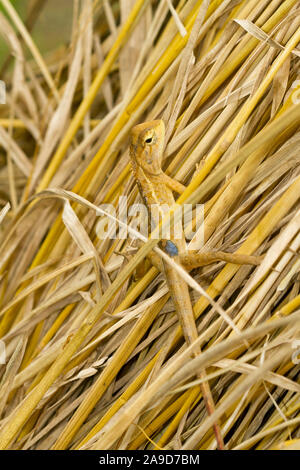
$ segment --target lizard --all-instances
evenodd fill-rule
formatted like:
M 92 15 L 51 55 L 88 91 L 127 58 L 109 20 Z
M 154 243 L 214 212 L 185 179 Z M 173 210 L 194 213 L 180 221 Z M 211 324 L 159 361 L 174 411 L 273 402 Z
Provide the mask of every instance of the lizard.
M 181 195 L 186 188 L 183 184 L 171 178 L 163 172 L 161 166 L 163 153 L 165 129 L 163 120 L 156 120 L 136 125 L 131 131 L 130 149 L 131 165 L 134 177 L 143 200 L 150 213 L 150 217 L 157 224 L 160 217 L 165 213 L 156 209 L 165 204 L 165 208 L 171 207 L 175 202 L 173 191 Z M 181 244 L 179 251 L 169 240 L 165 243 L 167 252 L 171 256 L 178 254 L 180 263 L 189 271 L 197 267 L 205 266 L 220 261 L 224 261 L 228 263 L 239 264 L 259 265 L 262 261 L 264 257 L 219 251 L 203 252 L 197 252 L 193 250 L 186 250 L 186 246 L 184 241 L 184 249 Z M 157 256 L 152 253 L 149 258 L 158 265 Z
M 175 202 L 172 190 L 170 184 L 175 191 L 183 192 L 179 182 L 173 182 L 168 176 L 163 173 L 161 168 L 163 153 L 165 129 L 164 124 L 162 120 L 157 120 L 135 126 L 131 131 L 130 154 L 133 173 L 135 179 L 142 197 L 150 213 L 152 205 L 157 211 L 162 204 L 166 204 L 172 206 Z M 198 334 L 191 301 L 187 284 L 183 282 L 178 273 L 165 262 L 161 261 L 172 299 L 175 305 L 175 309 L 179 319 L 187 345 L 191 345 L 197 338 Z M 207 381 L 201 383 L 201 390 L 205 403 L 208 414 L 211 415 L 214 411 L 214 405 L 213 398 Z M 170 240 L 168 252 L 177 262 L 179 252 L 185 251 L 185 240 L 183 236 L 180 239 L 176 239 L 176 243 Z M 214 428 L 217 444 L 219 449 L 224 449 L 224 444 L 222 435 L 220 429 L 219 423 L 215 423 Z M 198 345 L 193 350 L 193 355 L 196 356 L 202 351 Z M 203 379 L 205 372 L 198 373 L 199 378 Z M 158 219 L 159 213 L 155 213 L 154 218 Z
M 180 194 L 186 189 L 184 185 L 165 174 L 162 170 L 162 164 L 165 135 L 165 126 L 163 120 L 154 120 L 137 125 L 132 128 L 130 138 L 130 155 L 132 172 L 140 193 L 152 220 L 154 219 L 154 225 L 158 225 L 160 217 L 164 215 L 164 209 L 172 207 L 175 203 L 173 191 Z M 175 269 L 165 261 L 160 259 L 156 254 L 149 258 L 153 260 L 153 264 L 164 273 L 167 283 L 183 333 L 186 342 L 188 346 L 194 343 L 199 338 L 188 286 Z M 223 261 L 241 264 L 251 264 L 256 265 L 260 264 L 261 257 L 243 255 L 220 252 L 203 253 L 189 252 L 186 247 L 183 229 L 180 236 L 169 240 L 161 240 L 162 245 L 166 252 L 177 262 L 189 271 L 195 267 L 210 264 L 216 261 Z M 212 415 L 215 409 L 212 394 L 208 383 L 205 379 L 207 374 L 204 370 L 196 375 L 202 380 L 201 391 L 208 415 Z M 214 430 L 218 449 L 224 449 L 224 443 L 219 423 L 215 421 Z M 200 354 L 202 349 L 197 344 L 193 349 L 193 356 Z

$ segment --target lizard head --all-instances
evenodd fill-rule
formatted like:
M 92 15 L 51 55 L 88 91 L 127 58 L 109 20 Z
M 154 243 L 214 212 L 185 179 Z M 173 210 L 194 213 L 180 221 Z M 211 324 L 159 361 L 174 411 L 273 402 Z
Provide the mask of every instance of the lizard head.
M 147 173 L 153 175 L 159 175 L 162 171 L 161 167 L 162 161 L 165 132 L 165 127 L 162 120 L 156 120 L 154 121 L 150 121 L 136 126 L 131 130 L 130 149 L 130 154 L 133 165 L 138 165 Z

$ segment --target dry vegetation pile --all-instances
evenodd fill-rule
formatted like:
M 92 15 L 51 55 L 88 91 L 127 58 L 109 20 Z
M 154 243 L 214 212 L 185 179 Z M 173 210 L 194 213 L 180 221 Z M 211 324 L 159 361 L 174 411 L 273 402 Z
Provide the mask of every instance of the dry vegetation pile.
M 73 29 L 69 41 L 43 56 L 30 35 L 47 1 L 34 0 L 24 23 L 9 0 L 1 0 L 0 33 L 12 51 L 0 74 L 7 86 L 6 105 L 0 105 L 0 164 L 1 241 L 0 250 L 0 336 L 6 347 L 6 364 L 0 367 L 0 449 L 216 449 L 212 424 L 218 418 L 227 449 L 300 449 L 299 329 L 300 325 L 300 132 L 300 2 L 296 0 L 86 0 L 73 2 Z M 189 280 L 202 354 L 193 359 L 185 343 L 163 275 L 146 260 L 157 241 L 149 240 L 136 250 L 132 239 L 99 239 L 96 228 L 103 217 L 96 208 L 105 202 L 117 206 L 120 196 L 126 196 L 131 204 L 141 201 L 129 166 L 128 139 L 130 130 L 136 123 L 159 118 L 166 122 L 165 172 L 188 187 L 177 202 L 205 205 L 204 251 L 218 250 L 264 257 L 259 267 L 219 262 L 191 271 Z M 196 372 L 205 368 L 216 405 L 214 416 L 207 416 Z

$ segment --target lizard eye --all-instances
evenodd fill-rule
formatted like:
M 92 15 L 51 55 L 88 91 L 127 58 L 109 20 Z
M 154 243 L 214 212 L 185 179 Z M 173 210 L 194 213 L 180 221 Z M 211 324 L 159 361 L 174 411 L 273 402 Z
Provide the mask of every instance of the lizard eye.
M 146 139 L 145 142 L 145 143 L 150 144 L 152 143 L 153 139 L 154 138 L 150 137 Z

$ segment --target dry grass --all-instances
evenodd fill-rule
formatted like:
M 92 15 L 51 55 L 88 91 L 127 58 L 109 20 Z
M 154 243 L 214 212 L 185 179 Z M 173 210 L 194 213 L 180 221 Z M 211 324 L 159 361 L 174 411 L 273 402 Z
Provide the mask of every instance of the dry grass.
M 10 46 L 13 68 L 3 76 L 7 84 L 7 104 L 0 107 L 1 300 L 0 311 L 0 336 L 6 345 L 7 363 L 0 367 L 0 449 L 216 449 L 212 423 L 218 417 L 227 449 L 300 449 L 300 387 L 295 345 L 300 342 L 300 196 L 300 125 L 299 81 L 300 2 L 296 0 L 156 0 L 74 1 L 73 32 L 68 44 L 44 57 L 8 0 L 0 0 L 7 16 L 0 14 L 0 32 Z M 182 274 L 190 285 L 202 354 L 191 360 L 192 346 L 187 348 L 163 277 L 146 257 L 157 246 L 157 239 L 149 239 L 137 250 L 132 250 L 132 240 L 100 240 L 95 229 L 103 214 L 97 208 L 102 203 L 118 204 L 119 196 L 127 196 L 132 204 L 140 199 L 128 165 L 128 135 L 133 124 L 158 118 L 164 119 L 167 130 L 164 170 L 187 186 L 177 203 L 205 203 L 205 244 L 201 251 L 219 250 L 246 255 L 264 256 L 260 266 L 217 263 Z M 207 416 L 195 372 L 206 369 L 216 405 L 214 416 Z M 47 2 L 35 0 L 30 15 L 38 22 L 38 14 Z M 172 216 L 173 208 L 162 224 Z

